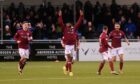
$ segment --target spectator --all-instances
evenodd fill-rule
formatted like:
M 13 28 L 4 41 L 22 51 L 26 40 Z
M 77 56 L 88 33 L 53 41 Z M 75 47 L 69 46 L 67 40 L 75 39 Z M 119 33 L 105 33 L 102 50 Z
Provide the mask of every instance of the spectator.
M 119 12 L 118 7 L 118 3 L 117 5 L 116 0 L 112 0 L 112 3 L 110 7 L 112 16 L 114 17 L 118 16 L 118 10 Z
M 35 30 L 33 26 L 32 27 L 31 23 L 29 23 L 29 30 L 33 33 L 34 33 L 34 29 Z
M 69 6 L 65 3 L 64 2 L 62 9 L 62 14 L 63 12 L 62 16 L 63 14 L 63 19 L 64 23 L 71 22 L 73 23 L 72 19 L 73 21 L 72 17 L 73 19 L 73 13 Z
M 4 39 L 8 40 L 12 39 L 12 34 L 10 28 L 9 24 L 8 26 L 7 24 L 4 29 Z
M 112 4 L 110 5 L 106 5 L 105 3 L 101 4 L 97 1 L 94 6 L 90 1 L 92 0 L 86 0 L 85 4 L 84 2 L 83 4 L 81 0 L 76 0 L 75 5 L 70 5 L 66 3 L 65 3 L 61 6 L 56 6 L 58 7 L 53 6 L 51 2 L 48 2 L 48 4 L 45 2 L 38 7 L 32 6 L 25 6 L 21 1 L 17 7 L 14 3 L 11 3 L 9 7 L 3 9 L 4 23 L 4 28 L 7 24 L 10 28 L 10 30 L 13 36 L 17 30 L 21 29 L 20 24 L 24 19 L 32 24 L 31 27 L 31 31 L 34 31 L 34 38 L 37 39 L 46 39 L 44 38 L 53 39 L 57 39 L 61 37 L 62 35 L 62 33 L 57 23 L 57 13 L 61 8 L 63 12 L 63 17 L 64 23 L 70 22 L 73 23 L 75 22 L 75 19 L 79 18 L 79 11 L 80 9 L 84 9 L 85 15 L 84 13 L 85 18 L 84 22 L 78 30 L 78 33 L 81 34 L 87 38 L 92 38 L 85 35 L 88 35 L 85 33 L 90 32 L 85 28 L 88 28 L 88 25 L 85 26 L 85 24 L 89 24 L 86 22 L 92 22 L 95 24 L 92 24 L 93 28 L 93 30 L 97 32 L 98 36 L 102 31 L 102 27 L 103 25 L 107 25 L 109 27 L 109 31 L 110 31 L 114 28 L 114 24 L 115 22 L 119 22 L 121 25 L 122 30 L 128 34 L 129 31 L 126 31 L 126 29 L 130 28 L 131 30 L 132 24 L 135 24 L 136 26 L 136 32 L 131 36 L 135 36 L 132 38 L 135 38 L 140 37 L 140 19 L 139 4 L 135 3 L 130 6 L 124 5 L 118 5 L 116 2 L 116 0 L 112 0 Z M 132 22 L 133 23 L 127 23 L 130 18 Z M 73 18 L 75 14 L 76 16 L 77 17 Z M 75 10 L 73 9 L 76 9 L 76 12 L 74 12 Z M 125 27 L 126 25 L 127 27 L 127 28 Z M 33 27 L 34 30 L 32 30 Z M 43 26 L 38 26 L 41 25 Z
M 125 28 L 126 34 L 129 39 L 134 39 L 134 34 L 136 31 L 136 26 L 129 17 L 128 23 L 125 25 Z
M 22 21 L 28 21 L 26 22 L 32 23 L 30 15 L 26 15 L 24 20 Z
M 123 16 L 122 16 L 119 22 L 120 25 L 121 23 L 120 27 L 121 25 L 121 30 L 125 32 L 126 34 L 125 27 L 125 26 L 127 22 L 126 23 L 126 18 Z
M 15 27 L 16 31 L 21 30 L 22 29 L 21 25 L 22 24 L 18 22 L 18 23 L 15 24 Z
M 56 25 L 56 29 L 57 37 L 58 39 L 62 37 L 62 31 L 58 23 Z
M 87 30 L 85 36 L 86 39 L 94 39 L 98 36 L 96 36 L 96 31 L 95 33 L 94 27 L 91 21 L 89 21 L 87 25 L 87 29 L 86 27 Z
M 110 9 L 107 9 L 106 13 L 104 15 L 104 24 L 108 26 L 109 29 L 109 33 L 111 31 L 113 26 L 112 26 L 111 22 L 112 24 L 112 18 L 114 17 L 112 17 Z
M 80 10 L 83 9 L 83 4 L 80 0 L 76 0 L 75 4 L 76 6 L 76 22 L 78 19 L 80 14 L 79 13 Z
M 110 32 L 111 31 L 114 29 L 114 25 L 116 22 L 115 18 L 112 18 L 110 25 L 110 27 L 108 31 Z
M 98 26 L 101 22 L 102 17 L 101 12 L 101 6 L 99 2 L 97 1 L 93 9 L 94 17 L 94 22 L 95 28 L 99 28 L 98 27 Z M 97 30 L 98 29 L 96 29 L 96 30 Z
M 85 2 L 84 9 L 85 10 L 84 13 L 85 19 L 88 21 L 92 21 L 93 17 L 93 7 L 90 1 L 88 0 Z
M 18 6 L 17 12 L 19 16 L 19 18 L 23 19 L 25 14 L 25 10 L 26 11 L 23 3 L 21 1 Z
M 45 34 L 44 31 L 45 33 L 44 25 L 42 21 L 41 21 L 37 23 L 36 28 L 34 32 L 34 35 L 35 39 L 44 39 L 45 38 Z
M 6 15 L 4 22 L 4 25 L 8 25 L 11 26 L 11 22 L 12 22 L 9 15 Z
M 17 12 L 17 11 L 16 7 L 14 3 L 11 3 L 8 9 L 7 8 L 8 13 L 10 16 L 10 17 L 14 18 L 12 17 L 16 17 L 15 16 Z
M 140 11 L 137 15 L 136 20 L 136 37 L 140 37 Z
M 51 3 L 52 2 L 48 2 L 48 7 L 46 8 L 47 16 L 49 16 L 54 17 L 55 13 L 55 10 Z

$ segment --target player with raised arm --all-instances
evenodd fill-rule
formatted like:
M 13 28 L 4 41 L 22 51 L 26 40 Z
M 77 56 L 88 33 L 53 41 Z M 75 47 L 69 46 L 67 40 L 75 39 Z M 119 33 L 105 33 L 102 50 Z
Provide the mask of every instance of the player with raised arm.
M 22 28 L 24 28 L 22 30 L 18 30 L 15 35 L 14 38 L 14 39 L 17 43 L 18 45 L 18 49 L 20 57 L 21 57 L 19 61 L 18 68 L 19 73 L 21 76 L 24 67 L 26 63 L 27 59 L 29 59 L 29 43 L 33 38 L 32 39 L 32 34 L 28 29 L 28 22 L 24 21 L 22 24 Z
M 123 69 L 124 59 L 123 60 L 124 54 L 123 49 L 121 44 L 121 40 L 123 37 L 129 46 L 130 44 L 127 38 L 126 37 L 125 33 L 124 32 L 120 30 L 120 24 L 116 23 L 114 27 L 116 28 L 112 31 L 111 32 L 109 35 L 109 37 L 112 41 L 112 48 L 113 46 L 112 52 L 113 58 L 112 58 L 115 63 L 116 59 L 116 56 L 118 56 L 120 61 L 119 68 L 119 72 L 122 73 L 123 73 Z
M 114 66 L 112 58 L 110 54 L 110 51 L 107 49 L 109 48 L 113 49 L 112 48 L 108 43 L 108 38 L 107 31 L 108 33 L 108 28 L 109 27 L 105 26 L 104 25 L 103 30 L 100 36 L 99 41 L 100 46 L 99 51 L 101 53 L 102 57 L 102 61 L 100 62 L 97 74 L 100 75 L 101 75 L 101 72 L 103 68 L 106 61 L 109 61 L 109 64 L 111 71 L 112 74 L 118 75 L 118 72 L 117 74 L 115 70 L 114 72 Z
M 78 21 L 72 28 L 72 24 L 70 23 L 66 23 L 66 25 L 64 25 L 62 17 L 62 11 L 59 11 L 58 16 L 59 14 L 59 16 L 58 20 L 63 32 L 64 37 L 65 41 L 65 50 L 66 60 L 66 64 L 64 68 L 63 66 L 64 74 L 67 74 L 69 71 L 69 75 L 72 76 L 73 76 L 72 67 L 72 60 L 74 52 L 74 46 L 76 42 L 76 35 L 75 34 L 77 30 L 82 22 L 83 18 L 83 11 L 80 10 L 80 16 Z
M 74 46 L 73 61 L 73 64 L 77 59 L 77 53 L 80 45 L 80 41 L 77 33 L 75 34 L 76 36 L 76 42 Z M 65 42 L 64 35 L 61 40 L 61 44 L 64 49 L 65 47 Z M 67 58 L 66 54 L 65 57 L 66 58 Z

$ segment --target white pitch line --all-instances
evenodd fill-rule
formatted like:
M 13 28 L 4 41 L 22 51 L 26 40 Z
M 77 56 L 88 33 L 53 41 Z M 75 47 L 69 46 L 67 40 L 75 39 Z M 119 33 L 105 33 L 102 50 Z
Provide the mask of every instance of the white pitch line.
M 46 77 L 42 78 L 29 78 L 21 79 L 23 78 L 19 79 L 21 78 L 13 79 L 0 79 L 0 82 L 15 81 L 29 81 L 36 80 L 34 81 L 45 80 L 81 80 L 94 79 L 99 79 L 97 78 L 102 79 L 119 79 L 119 78 L 123 79 L 134 78 L 133 76 L 130 76 L 126 78 L 127 77 L 124 78 L 123 76 L 123 78 L 119 76 L 115 76 L 114 74 L 114 77 L 108 77 L 96 76 L 90 77 L 92 76 L 88 77 L 56 77 L 44 78 Z M 136 78 L 135 77 L 135 79 L 136 79 Z
M 86 79 L 84 80 L 89 79 L 94 79 L 98 78 L 102 79 L 100 78 L 105 79 L 116 78 L 114 79 L 119 78 L 121 77 L 68 77 L 70 78 L 62 77 L 53 77 L 51 78 L 36 78 L 22 79 L 0 79 L 0 82 L 13 81 L 25 81 L 38 80 L 72 80 L 72 79 L 76 80 L 83 79 L 81 80 Z

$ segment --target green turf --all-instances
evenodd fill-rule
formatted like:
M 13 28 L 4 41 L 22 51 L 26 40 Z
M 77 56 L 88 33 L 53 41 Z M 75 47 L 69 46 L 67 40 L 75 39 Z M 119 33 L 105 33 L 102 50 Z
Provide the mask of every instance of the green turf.
M 98 66 L 98 62 L 79 62 L 75 63 L 73 68 L 74 74 L 74 76 L 72 77 L 67 76 L 69 75 L 63 75 L 62 67 L 64 63 L 65 62 L 57 62 L 59 63 L 53 62 L 28 62 L 27 66 L 25 68 L 24 73 L 20 76 L 18 75 L 17 70 L 17 62 L 0 62 L 0 84 L 140 84 L 140 62 L 126 62 L 125 65 L 124 70 L 124 74 L 118 75 L 112 75 L 109 70 L 108 63 L 106 64 L 102 73 L 102 75 L 96 75 L 96 73 Z M 119 64 L 117 62 L 115 65 L 116 70 L 117 69 L 118 69 L 117 65 Z

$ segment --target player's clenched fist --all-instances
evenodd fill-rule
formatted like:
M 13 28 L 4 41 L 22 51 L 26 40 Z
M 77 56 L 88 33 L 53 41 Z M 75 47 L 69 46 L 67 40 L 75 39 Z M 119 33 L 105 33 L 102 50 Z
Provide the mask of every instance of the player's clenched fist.
M 83 16 L 84 14 L 82 10 L 80 10 L 80 15 Z
M 61 16 L 62 16 L 62 12 L 63 11 L 59 10 L 58 15 Z

